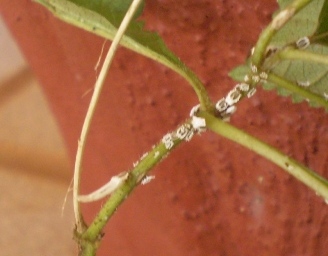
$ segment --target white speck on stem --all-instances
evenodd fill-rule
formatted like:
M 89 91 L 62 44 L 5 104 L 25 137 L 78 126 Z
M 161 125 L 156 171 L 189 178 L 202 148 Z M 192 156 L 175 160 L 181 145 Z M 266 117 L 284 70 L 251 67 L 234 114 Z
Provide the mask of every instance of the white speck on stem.
M 225 99 L 226 98 L 223 98 L 221 99 L 217 102 L 215 106 L 218 112 L 221 112 L 227 109 L 228 105 Z
M 168 133 L 170 134 L 166 134 L 162 139 L 162 143 L 163 142 L 166 148 L 166 149 L 170 150 L 174 145 L 172 134 Z
M 301 49 L 305 49 L 310 46 L 310 39 L 307 37 L 303 37 L 299 39 L 298 39 L 296 43 L 297 48 Z
M 244 78 L 244 80 L 246 83 L 250 81 L 250 79 L 249 75 L 245 75 Z
M 147 151 L 146 153 L 145 153 L 141 156 L 140 160 L 143 160 L 146 156 L 147 158 L 148 153 Z
M 252 80 L 256 83 L 258 83 L 260 80 L 260 76 L 256 75 L 254 75 L 253 77 L 252 75 Z
M 306 87 L 310 86 L 310 81 L 297 81 L 297 85 L 298 85 L 302 87 Z
M 256 88 L 253 88 L 248 92 L 247 97 L 249 98 L 253 96 L 256 92 Z
M 269 75 L 265 72 L 261 72 L 259 76 L 260 76 L 261 79 L 266 80 L 267 80 L 268 76 Z
M 144 177 L 141 181 L 142 186 L 143 185 L 147 184 L 154 179 L 155 179 L 155 176 L 153 175 L 148 176 Z
M 275 17 L 274 18 L 271 25 L 274 30 L 279 30 L 294 14 L 295 10 L 294 8 L 290 8 L 282 11 Z
M 255 47 L 252 47 L 251 50 L 251 55 L 253 55 L 255 50 Z
M 324 92 L 323 94 L 326 101 L 327 100 L 328 102 L 328 93 Z
M 190 113 L 190 117 L 194 116 L 199 110 L 200 109 L 200 105 L 199 104 L 195 106 L 191 109 Z
M 258 69 L 256 68 L 258 67 L 252 64 L 251 65 L 251 69 L 253 73 L 257 73 Z
M 227 96 L 225 100 L 226 102 L 229 106 L 233 105 L 239 101 L 242 95 L 241 94 L 237 89 L 234 89 L 230 91 Z
M 192 125 L 195 130 L 199 130 L 199 129 L 207 127 L 206 126 L 206 120 L 203 118 L 195 116 L 193 116 L 191 122 Z
M 225 113 L 230 116 L 231 115 L 236 112 L 237 108 L 234 104 L 233 106 L 231 106 L 227 109 Z
M 159 150 L 158 152 L 157 150 L 154 154 L 154 157 L 155 159 L 158 158 L 158 157 L 160 154 Z
M 185 141 L 190 141 L 194 135 L 194 130 L 190 130 L 186 136 L 185 139 Z
M 241 83 L 236 85 L 236 89 L 240 90 L 241 91 L 247 92 L 249 89 L 249 84 L 245 83 Z
M 185 125 L 181 125 L 178 129 L 176 133 L 176 137 L 180 139 L 180 140 L 184 140 L 186 137 L 190 132 L 190 131 L 192 128 L 190 124 L 183 124 Z

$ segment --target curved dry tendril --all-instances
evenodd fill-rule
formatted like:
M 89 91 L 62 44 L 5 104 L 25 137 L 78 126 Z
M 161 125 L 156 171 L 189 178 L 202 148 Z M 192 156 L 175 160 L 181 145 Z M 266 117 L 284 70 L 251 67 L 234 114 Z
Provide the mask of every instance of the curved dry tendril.
M 105 79 L 113 58 L 118 46 L 119 42 L 133 17 L 138 7 L 142 0 L 134 0 L 128 10 L 115 36 L 112 44 L 108 52 L 104 62 L 98 78 L 96 82 L 95 87 L 82 129 L 80 138 L 78 142 L 78 146 L 74 170 L 73 198 L 73 204 L 76 224 L 78 232 L 81 232 L 84 225 L 85 225 L 83 219 L 81 212 L 79 203 L 78 198 L 80 187 L 80 181 L 82 160 L 86 141 L 91 122 L 101 91 Z

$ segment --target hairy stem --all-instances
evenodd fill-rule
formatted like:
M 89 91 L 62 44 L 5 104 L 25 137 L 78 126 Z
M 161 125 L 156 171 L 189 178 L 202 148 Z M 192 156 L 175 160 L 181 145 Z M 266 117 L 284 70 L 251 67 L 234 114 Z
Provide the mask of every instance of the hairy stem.
M 264 157 L 277 165 L 299 180 L 306 185 L 315 191 L 319 195 L 328 200 L 328 181 L 310 169 L 304 166 L 288 156 L 277 149 L 254 137 L 239 129 L 225 122 L 224 122 L 207 112 L 201 111 L 198 116 L 205 118 L 207 126 L 210 130 L 251 150 Z
M 299 11 L 313 0 L 295 0 L 276 15 L 271 22 L 262 32 L 255 46 L 254 52 L 252 56 L 252 64 L 260 68 L 265 57 L 265 53 L 268 46 L 272 38 L 276 33 L 278 31 Z
M 304 89 L 301 87 L 279 76 L 272 73 L 269 73 L 267 80 L 272 83 L 276 84 L 280 87 L 285 89 L 292 93 L 298 94 L 299 95 L 312 102 L 314 102 L 318 105 L 328 109 L 328 101 L 321 96 L 311 92 L 311 91 Z
M 139 5 L 141 2 L 141 0 L 134 0 L 131 5 L 124 18 L 119 28 L 111 46 L 108 52 L 104 62 L 98 78 L 96 82 L 94 90 L 88 110 L 84 121 L 78 145 L 74 170 L 73 197 L 73 203 L 76 223 L 77 227 L 77 231 L 81 232 L 85 228 L 83 218 L 81 212 L 80 205 L 78 201 L 78 197 L 80 189 L 80 182 L 82 161 L 87 137 L 95 110 L 102 88 L 110 66 L 121 39 Z
M 288 48 L 281 50 L 278 54 L 280 59 L 285 60 L 300 60 L 304 61 L 313 62 L 321 64 L 328 65 L 328 55 L 317 54 L 312 52 L 300 50 L 298 50 L 290 48 Z

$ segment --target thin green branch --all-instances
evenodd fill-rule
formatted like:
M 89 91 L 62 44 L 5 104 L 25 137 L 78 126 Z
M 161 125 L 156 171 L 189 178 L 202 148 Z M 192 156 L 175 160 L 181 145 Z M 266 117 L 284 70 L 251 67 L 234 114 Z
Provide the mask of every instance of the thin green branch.
M 275 34 L 299 11 L 313 0 L 295 0 L 276 15 L 271 22 L 262 32 L 255 46 L 253 55 L 252 56 L 252 64 L 260 68 L 265 57 L 265 53 L 268 45 Z
M 245 147 L 253 151 L 269 160 L 277 165 L 299 180 L 306 185 L 315 191 L 319 195 L 328 200 L 328 181 L 310 169 L 304 166 L 288 156 L 277 149 L 273 147 L 237 128 L 227 123 L 222 121 L 209 113 L 202 111 L 197 115 L 204 118 L 205 118 L 207 127 L 214 132 Z
M 306 99 L 311 102 L 315 102 L 316 104 L 325 108 L 328 109 L 328 101 L 323 97 L 301 87 L 279 76 L 272 73 L 269 73 L 267 80 L 268 81 L 278 85 L 278 86 L 283 88 L 287 90 L 292 93 L 298 94 Z
M 195 73 L 189 68 L 185 65 L 182 69 L 176 69 L 175 71 L 179 74 L 186 79 L 193 88 L 197 96 L 202 110 L 205 110 L 213 113 L 215 108 L 214 105 L 211 100 L 205 87 L 201 81 Z
M 184 124 L 180 125 L 176 130 L 164 136 L 160 142 L 151 150 L 141 158 L 131 171 L 128 172 L 128 177 L 119 188 L 115 190 L 107 201 L 103 206 L 95 218 L 86 231 L 81 234 L 77 234 L 77 238 L 79 239 L 82 250 L 82 256 L 95 256 L 96 248 L 100 242 L 101 234 L 103 229 L 111 217 L 128 196 L 144 179 L 149 171 L 164 158 L 177 146 L 183 141 L 189 141 L 194 134 L 194 130 L 188 119 Z
M 75 218 L 77 227 L 77 231 L 81 232 L 85 228 L 85 224 L 81 213 L 80 204 L 78 200 L 78 197 L 80 189 L 80 180 L 82 168 L 82 161 L 87 137 L 95 110 L 101 91 L 109 69 L 117 49 L 120 41 L 140 3 L 141 3 L 141 0 L 134 0 L 131 5 L 126 14 L 119 28 L 111 46 L 108 52 L 104 62 L 98 78 L 95 85 L 94 92 L 92 96 L 86 116 L 84 121 L 78 145 L 76 157 L 74 170 L 73 197 L 73 202 Z
M 308 51 L 298 50 L 290 48 L 288 48 L 281 50 L 278 54 L 279 58 L 282 60 L 300 60 L 304 61 L 313 62 L 321 64 L 328 65 L 328 55 L 324 55 L 311 52 Z

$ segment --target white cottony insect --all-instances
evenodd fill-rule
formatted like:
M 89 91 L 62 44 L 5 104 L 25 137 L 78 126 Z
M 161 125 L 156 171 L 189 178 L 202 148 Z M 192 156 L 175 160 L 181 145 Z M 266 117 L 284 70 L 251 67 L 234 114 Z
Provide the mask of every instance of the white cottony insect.
M 306 87 L 310 86 L 310 81 L 297 81 L 297 83 L 299 86 Z
M 324 97 L 327 102 L 328 100 L 328 93 L 324 92 L 323 95 L 324 93 Z
M 237 89 L 234 89 L 230 91 L 227 96 L 225 100 L 226 102 L 229 106 L 233 105 L 239 101 L 242 95 L 241 94 Z
M 180 139 L 181 140 L 185 139 L 188 134 L 189 133 L 191 129 L 191 125 L 187 124 L 183 124 L 185 125 L 180 126 L 177 131 L 176 133 L 176 137 Z
M 155 179 L 155 176 L 153 175 L 148 176 L 144 177 L 141 181 L 142 186 L 143 185 L 147 184 L 154 179 Z
M 77 198 L 79 202 L 83 202 L 83 203 L 96 201 L 101 199 L 111 194 L 123 184 L 127 179 L 129 175 L 129 173 L 128 172 L 124 172 L 112 177 L 109 182 L 95 191 L 89 194 L 85 195 L 81 195 Z
M 268 76 L 269 75 L 265 72 L 261 72 L 259 76 L 260 76 L 261 79 L 266 80 L 267 80 Z
M 224 112 L 229 116 L 236 112 L 237 108 L 237 107 L 233 105 L 234 106 L 231 106 Z
M 167 134 L 162 138 L 162 142 L 163 142 L 167 150 L 168 148 L 168 150 L 171 149 L 174 145 L 173 138 L 171 134 L 169 134 L 171 133 Z
M 258 71 L 257 66 L 256 66 L 252 64 L 251 65 L 251 69 L 253 73 L 257 73 Z
M 154 158 L 156 159 L 160 154 L 159 150 L 158 152 L 157 150 L 154 154 Z
M 143 160 L 146 156 L 147 158 L 148 153 L 147 151 L 146 153 L 145 153 L 141 156 L 140 160 Z
M 256 92 L 256 88 L 252 88 L 248 93 L 247 96 L 248 98 L 252 97 L 255 93 Z
M 254 75 L 253 77 L 252 75 L 252 80 L 256 83 L 258 83 L 260 81 L 260 77 L 258 75 Z
M 192 125 L 195 130 L 198 130 L 206 127 L 206 120 L 203 118 L 195 116 L 193 116 L 191 122 Z
M 190 117 L 194 116 L 199 110 L 200 109 L 200 105 L 199 104 L 195 106 L 191 109 L 190 113 Z
M 240 90 L 241 91 L 247 92 L 249 89 L 249 84 L 245 83 L 241 83 L 236 85 L 236 89 Z
M 244 82 L 246 82 L 246 83 L 250 81 L 250 79 L 249 75 L 245 75 L 244 78 Z
M 217 102 L 215 106 L 217 110 L 217 111 L 221 112 L 225 110 L 226 108 L 227 110 L 228 105 L 225 99 L 226 98 L 223 98 L 221 99 Z
M 192 129 L 190 130 L 189 131 L 185 138 L 185 141 L 190 141 L 194 135 L 194 130 Z
M 296 43 L 297 48 L 301 49 L 305 49 L 310 46 L 310 39 L 307 37 L 303 37 L 299 39 L 298 39 Z

